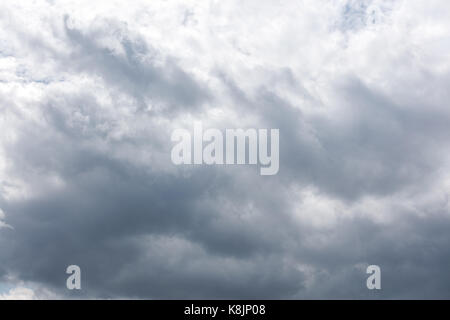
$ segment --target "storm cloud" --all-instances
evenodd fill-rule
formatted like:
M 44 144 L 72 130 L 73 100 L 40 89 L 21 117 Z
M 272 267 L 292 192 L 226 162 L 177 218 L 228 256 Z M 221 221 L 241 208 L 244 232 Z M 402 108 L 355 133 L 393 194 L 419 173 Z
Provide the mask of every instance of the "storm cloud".
M 308 1 L 281 3 L 274 1 L 137 1 L 125 4 L 118 1 L 39 1 L 19 4 L 4 0 L 0 8 L 0 298 L 133 298 L 334 299 L 450 298 L 450 125 L 450 2 L 442 0 L 370 0 Z M 204 128 L 280 128 L 280 170 L 276 176 L 260 176 L 255 166 L 175 166 L 171 161 L 171 132 L 180 127 L 191 131 L 195 121 L 201 121 Z M 74 263 L 82 269 L 82 291 L 67 291 L 65 269 Z M 366 286 L 366 266 L 376 264 L 382 269 L 382 291 L 369 291 Z

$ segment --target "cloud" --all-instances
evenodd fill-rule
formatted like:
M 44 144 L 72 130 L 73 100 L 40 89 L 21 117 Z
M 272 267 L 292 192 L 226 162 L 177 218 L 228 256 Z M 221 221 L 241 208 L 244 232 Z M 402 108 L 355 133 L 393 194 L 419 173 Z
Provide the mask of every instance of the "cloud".
M 29 289 L 30 288 L 25 288 L 17 287 L 19 288 L 14 288 L 9 291 L 8 293 L 0 295 L 0 300 L 35 300 L 36 298 L 35 294 L 34 294 L 33 290 Z
M 447 275 L 450 179 L 447 173 L 449 168 L 448 87 L 450 83 L 447 43 L 450 7 L 446 1 L 345 1 L 294 1 L 283 5 L 271 1 L 221 2 L 134 2 L 125 6 L 117 1 L 50 2 L 40 1 L 15 7 L 4 2 L 0 8 L 0 203 L 0 228 L 0 242 L 0 279 L 15 288 L 1 297 L 132 298 L 447 298 L 450 286 Z M 277 176 L 261 177 L 254 166 L 175 166 L 170 162 L 171 133 L 174 128 L 192 129 L 194 121 L 202 121 L 205 128 L 280 128 L 280 170 Z M 365 268 L 371 264 L 381 265 L 383 292 L 367 291 Z M 73 293 L 65 288 L 67 265 L 78 264 L 82 271 L 82 291 Z
M 0 300 L 35 300 L 56 299 L 61 298 L 56 295 L 48 290 L 40 288 L 32 288 L 21 286 L 19 285 L 8 290 L 8 292 L 2 293 L 0 291 Z M 1 289 L 1 283 L 0 286 Z
M 0 209 L 0 228 L 11 228 L 12 230 L 12 227 L 4 222 L 5 221 L 1 221 L 5 219 L 5 215 L 2 209 Z

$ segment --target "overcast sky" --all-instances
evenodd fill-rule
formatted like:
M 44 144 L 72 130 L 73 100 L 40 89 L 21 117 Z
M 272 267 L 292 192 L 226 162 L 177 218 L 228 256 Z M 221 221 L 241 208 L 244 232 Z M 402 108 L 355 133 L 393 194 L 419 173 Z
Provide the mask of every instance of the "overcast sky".
M 268 298 L 272 299 L 337 298 L 450 298 L 450 1 L 442 0 L 165 1 L 0 1 L 0 298 Z M 261 176 L 255 166 L 175 166 L 170 160 L 172 130 L 179 128 L 191 129 L 197 120 L 206 128 L 280 128 L 280 167 L 277 175 Z M 66 290 L 66 267 L 75 263 L 82 269 L 82 291 Z M 382 291 L 366 289 L 366 266 L 379 264 L 382 274 Z

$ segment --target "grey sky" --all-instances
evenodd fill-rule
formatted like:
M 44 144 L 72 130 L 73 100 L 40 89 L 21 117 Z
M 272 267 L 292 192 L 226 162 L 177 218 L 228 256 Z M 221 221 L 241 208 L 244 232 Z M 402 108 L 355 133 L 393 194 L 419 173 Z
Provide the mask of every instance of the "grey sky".
M 450 127 L 450 2 L 443 0 L 382 0 L 294 1 L 287 3 L 256 1 L 132 1 L 37 1 L 33 3 L 5 1 L 0 5 L 0 228 L 0 298 L 287 298 L 450 298 L 450 177 L 449 173 Z M 260 176 L 254 166 L 174 166 L 170 159 L 172 129 L 192 129 L 194 121 L 202 121 L 204 128 L 280 128 L 280 170 L 276 176 Z M 65 288 L 65 268 L 72 263 L 82 267 L 83 290 L 72 293 Z M 382 291 L 367 291 L 365 270 L 370 263 L 382 267 Z

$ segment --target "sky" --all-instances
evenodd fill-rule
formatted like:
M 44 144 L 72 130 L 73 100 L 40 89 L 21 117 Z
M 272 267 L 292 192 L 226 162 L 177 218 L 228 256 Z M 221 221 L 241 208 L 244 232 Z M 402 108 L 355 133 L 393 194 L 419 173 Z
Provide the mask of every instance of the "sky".
M 446 0 L 424 0 L 176 1 L 35 1 L 1 1 L 0 13 L 0 299 L 449 299 L 450 291 L 450 2 Z M 278 128 L 280 163 L 277 175 L 261 176 L 255 166 L 174 165 L 171 160 L 171 133 L 178 128 L 191 129 L 199 120 L 205 128 Z M 367 290 L 367 266 L 380 265 L 382 290 Z M 80 265 L 82 290 L 66 289 L 68 265 Z

